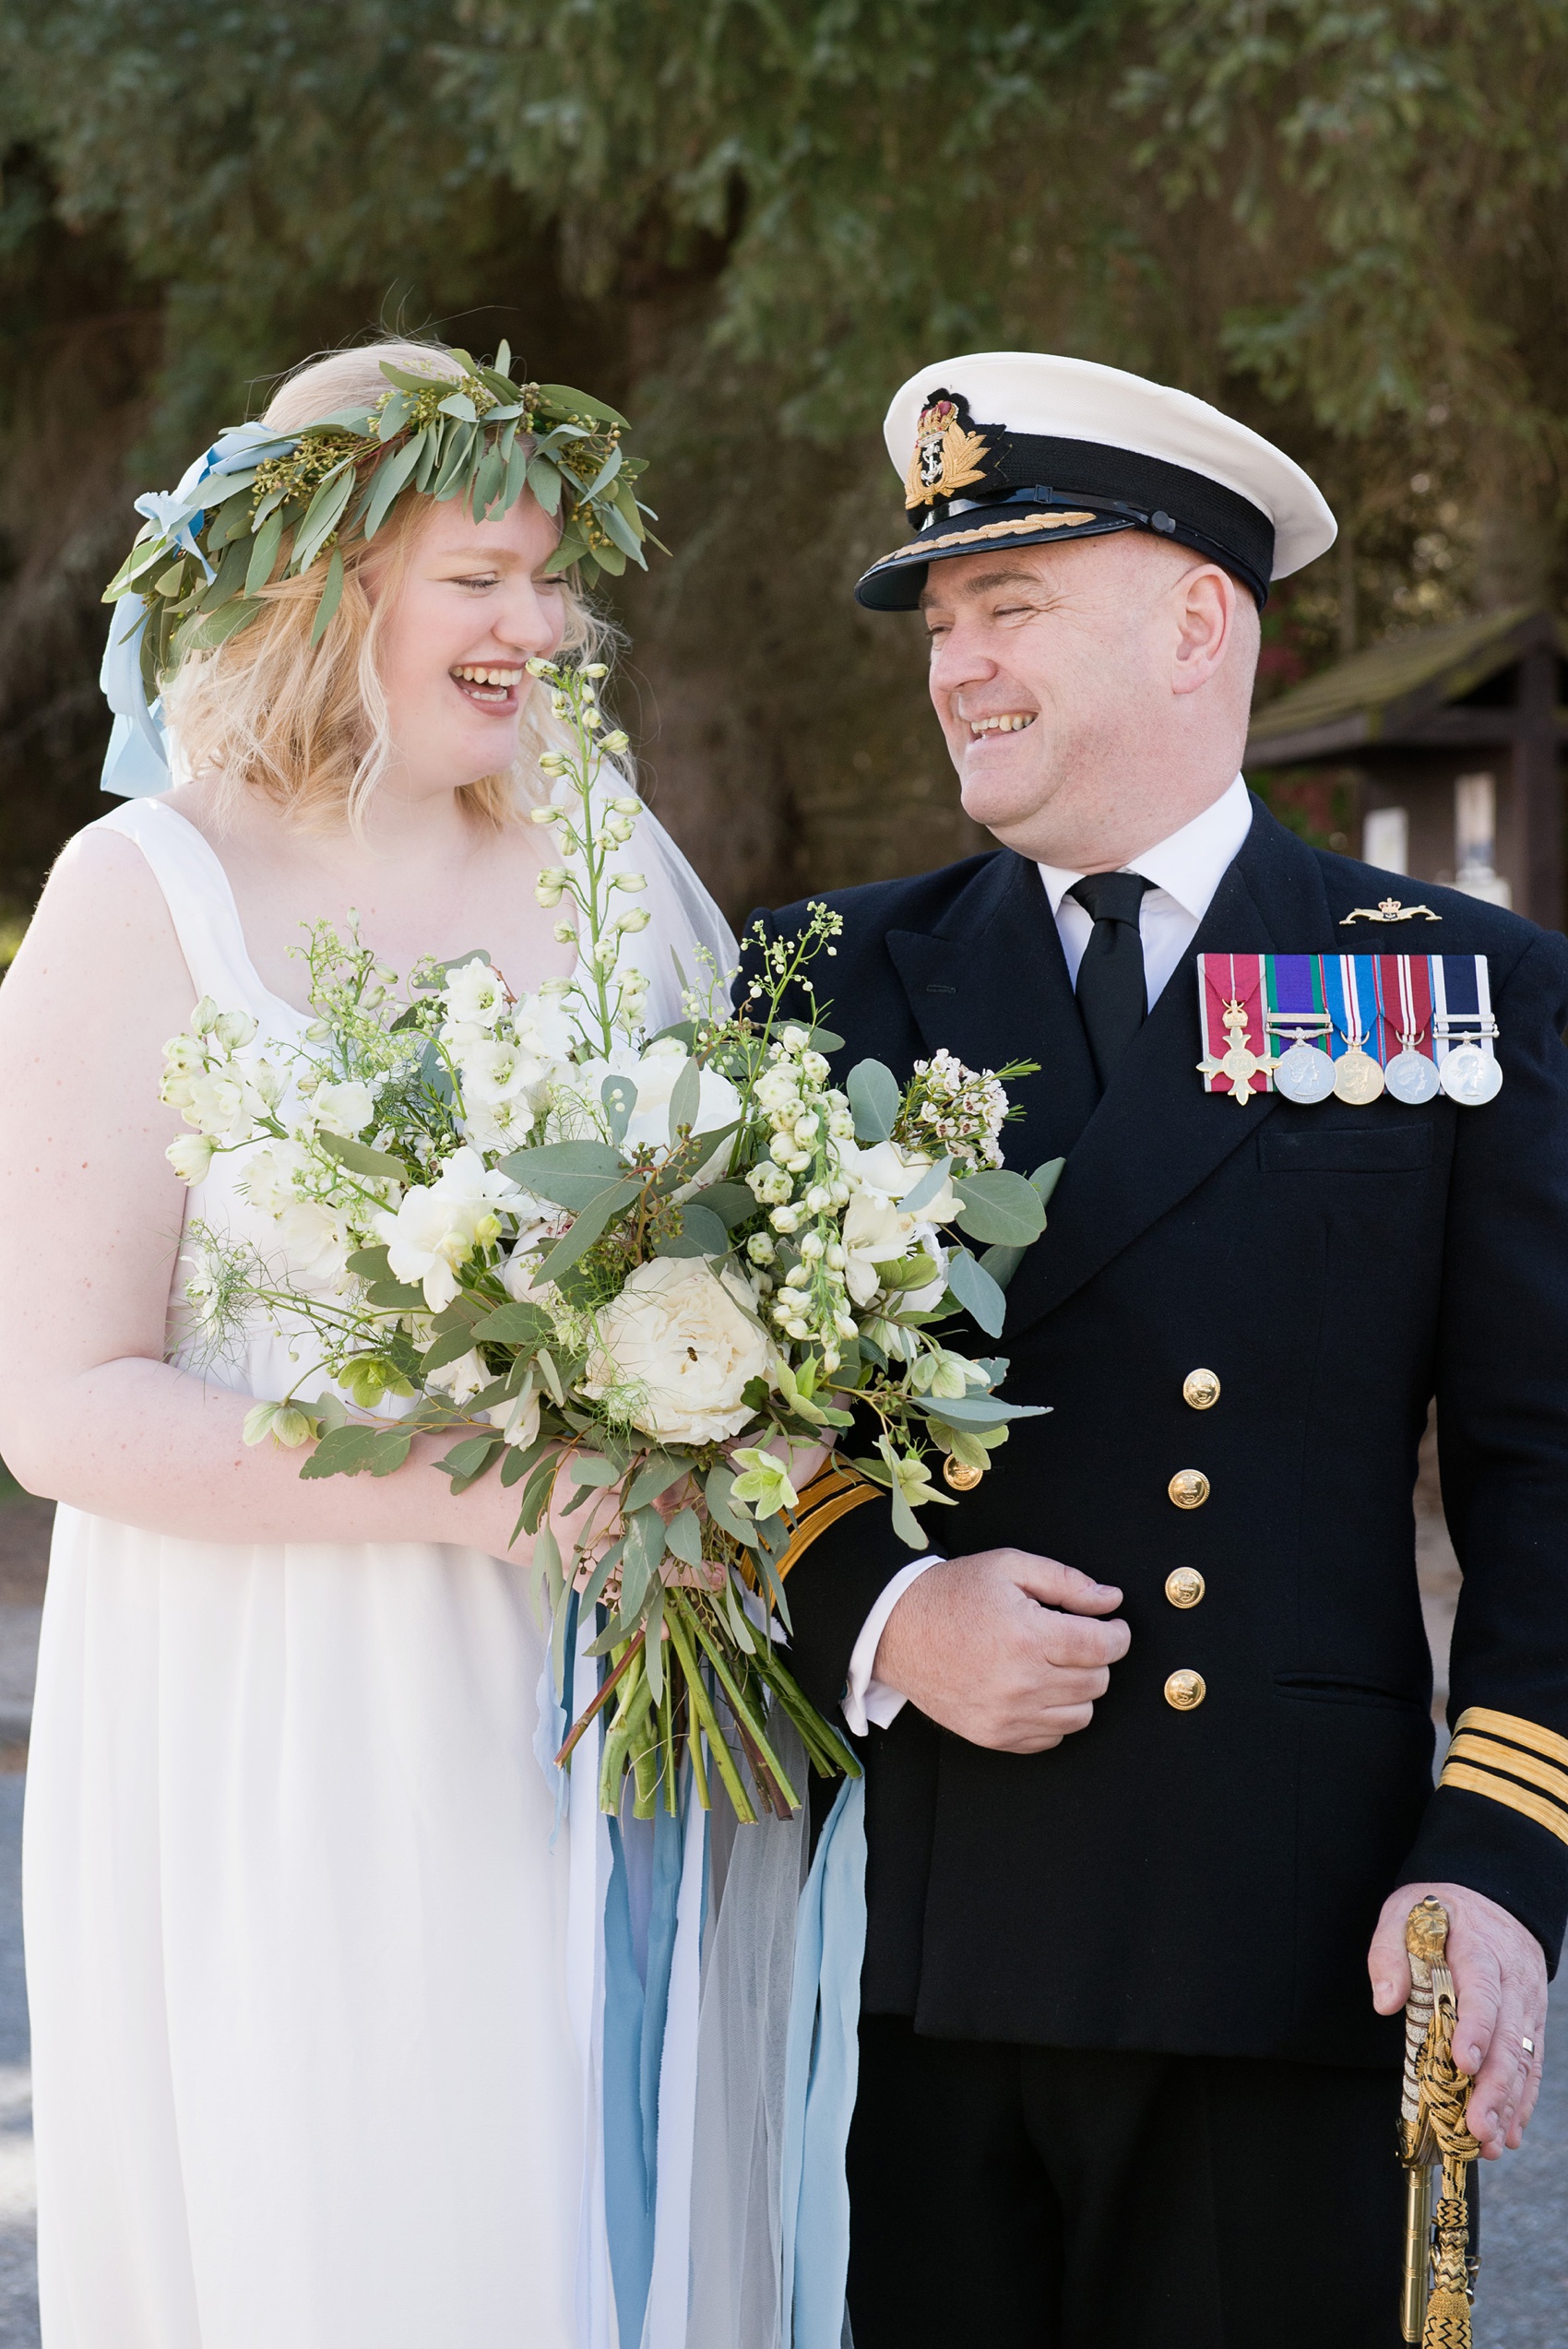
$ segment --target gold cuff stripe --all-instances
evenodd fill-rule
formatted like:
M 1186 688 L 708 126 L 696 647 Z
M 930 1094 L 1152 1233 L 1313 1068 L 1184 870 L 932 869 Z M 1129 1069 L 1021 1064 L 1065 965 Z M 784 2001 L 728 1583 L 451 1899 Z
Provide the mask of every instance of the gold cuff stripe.
M 788 1548 L 778 1568 L 781 1579 L 787 1575 L 815 1539 L 844 1515 L 874 1498 L 878 1489 L 854 1471 L 830 1461 L 802 1491 Z
M 1455 1736 L 1449 1750 L 1451 1759 L 1472 1762 L 1506 1773 L 1540 1789 L 1568 1809 L 1568 1774 L 1515 1748 L 1464 1731 Z
M 1481 1707 L 1468 1707 L 1463 1712 L 1456 1726 L 1456 1733 L 1467 1730 L 1489 1732 L 1568 1768 L 1568 1738 L 1523 1718 Z
M 1444 1767 L 1440 1783 L 1486 1797 L 1520 1813 L 1568 1844 L 1568 1813 L 1554 1803 L 1523 1786 L 1462 1762 L 1450 1762 Z
M 905 547 L 897 550 L 872 566 L 873 573 L 894 564 L 904 564 L 925 559 L 935 547 L 949 552 L 954 546 L 1020 535 L 1027 531 L 1084 526 L 1104 518 L 1093 512 L 1037 510 L 1028 514 L 960 530 L 939 529 L 922 534 Z

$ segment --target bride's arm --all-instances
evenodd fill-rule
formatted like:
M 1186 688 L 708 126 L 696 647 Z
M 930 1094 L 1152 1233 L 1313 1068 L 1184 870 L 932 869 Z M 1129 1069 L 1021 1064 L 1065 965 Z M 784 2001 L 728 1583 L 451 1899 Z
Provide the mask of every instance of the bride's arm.
M 462 1543 L 503 1553 L 518 1499 L 491 1477 L 457 1500 L 434 1463 L 448 1442 L 423 1437 L 395 1476 L 300 1482 L 301 1453 L 243 1443 L 246 1400 L 163 1362 L 166 1314 L 184 1193 L 163 1156 L 180 1120 L 158 1102 L 162 1042 L 189 1023 L 193 987 L 160 889 L 135 845 L 111 833 L 81 836 L 63 853 L 0 995 L 0 1455 L 27 1488 L 95 1513 L 166 1534 L 220 1542 L 422 1540 Z

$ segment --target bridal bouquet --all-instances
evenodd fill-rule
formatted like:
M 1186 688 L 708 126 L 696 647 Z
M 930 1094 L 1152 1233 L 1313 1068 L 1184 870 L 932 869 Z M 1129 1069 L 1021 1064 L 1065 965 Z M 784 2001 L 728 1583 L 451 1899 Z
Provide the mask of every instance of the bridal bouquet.
M 968 1358 L 939 1335 L 957 1311 L 998 1335 L 1006 1272 L 1040 1229 L 1055 1164 L 1028 1180 L 1000 1167 L 1007 1070 L 977 1074 L 940 1051 L 904 1086 L 873 1060 L 835 1088 L 805 968 L 842 925 L 820 906 L 796 943 L 759 941 L 759 973 L 735 1012 L 714 968 L 682 977 L 687 1019 L 650 1039 L 641 1027 L 647 984 L 624 949 L 648 918 L 623 854 L 641 811 L 612 765 L 626 737 L 606 730 L 595 686 L 603 668 L 534 664 L 573 748 L 545 756 L 552 801 L 532 812 L 563 858 L 540 879 L 540 902 L 575 908 L 556 934 L 579 944 L 576 972 L 517 999 L 483 951 L 413 971 L 409 1001 L 358 938 L 317 924 L 304 947 L 314 1018 L 297 1047 L 257 1038 L 253 1019 L 206 1000 L 166 1050 L 162 1095 L 192 1129 L 168 1153 L 182 1179 L 199 1184 L 218 1152 L 247 1151 L 242 1189 L 279 1238 L 275 1260 L 198 1221 L 186 1297 L 214 1354 L 254 1315 L 268 1316 L 303 1365 L 294 1389 L 251 1410 L 245 1439 L 309 1449 L 304 1477 L 396 1471 L 422 1430 L 456 1437 L 441 1464 L 457 1493 L 490 1473 L 514 1488 L 551 1610 L 555 1691 L 570 1720 L 579 1611 L 599 1609 L 590 1654 L 609 1660 L 560 1757 L 604 1709 L 600 1800 L 617 1812 L 629 1770 L 638 1816 L 674 1800 L 683 1754 L 706 1807 L 711 1763 L 742 1820 L 756 1818 L 751 1788 L 777 1816 L 799 1806 L 767 1727 L 778 1705 L 823 1774 L 858 1767 L 776 1654 L 775 1624 L 790 1625 L 781 1566 L 796 1506 L 790 1449 L 858 1441 L 847 1470 L 885 1489 L 901 1538 L 924 1548 L 918 1512 L 949 1501 L 930 1474 L 933 1454 L 960 1489 L 977 1481 L 1019 1410 L 998 1396 L 1004 1361 Z M 811 1025 L 781 1016 L 786 998 L 813 1005 Z

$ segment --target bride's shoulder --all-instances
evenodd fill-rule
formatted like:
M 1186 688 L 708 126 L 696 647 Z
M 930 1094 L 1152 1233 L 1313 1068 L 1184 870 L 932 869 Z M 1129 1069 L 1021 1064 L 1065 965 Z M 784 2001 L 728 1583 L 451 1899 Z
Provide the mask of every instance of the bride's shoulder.
M 188 995 L 182 949 L 160 881 L 137 842 L 110 817 L 89 824 L 67 841 L 55 861 L 5 982 L 10 1008 L 39 993 L 56 1001 L 89 993 L 103 1014 L 125 990 L 131 1001 L 150 1005 L 165 993 Z

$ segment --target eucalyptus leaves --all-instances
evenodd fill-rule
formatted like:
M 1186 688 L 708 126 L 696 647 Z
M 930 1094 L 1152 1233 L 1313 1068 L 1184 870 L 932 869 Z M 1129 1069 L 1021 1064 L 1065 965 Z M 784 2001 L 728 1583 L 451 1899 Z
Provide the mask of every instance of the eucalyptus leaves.
M 563 527 L 547 572 L 620 575 L 629 562 L 645 568 L 650 515 L 635 490 L 647 462 L 625 452 L 626 420 L 616 410 L 570 386 L 514 382 L 505 343 L 488 366 L 460 350 L 442 354 L 463 372 L 421 373 L 383 360 L 387 390 L 369 409 L 346 409 L 294 433 L 255 423 L 226 428 L 171 493 L 148 493 L 137 501 L 147 521 L 102 599 L 135 599 L 134 627 L 147 612 L 139 650 L 148 704 L 188 652 L 212 650 L 256 618 L 267 586 L 322 568 L 311 642 L 319 643 L 338 607 L 344 581 L 344 541 L 374 540 L 398 497 L 409 490 L 443 501 L 460 497 L 480 519 L 503 516 L 528 489 Z

